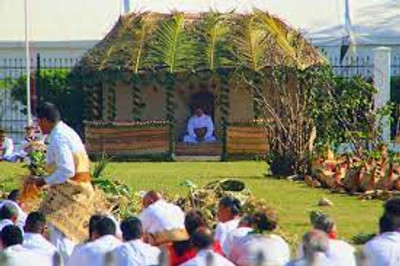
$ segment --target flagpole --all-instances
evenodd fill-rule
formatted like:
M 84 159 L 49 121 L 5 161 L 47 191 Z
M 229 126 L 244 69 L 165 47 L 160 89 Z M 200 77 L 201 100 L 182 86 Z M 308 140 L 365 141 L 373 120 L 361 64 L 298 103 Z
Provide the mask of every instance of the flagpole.
M 28 12 L 29 8 L 28 3 L 29 0 L 24 0 L 24 4 L 25 22 L 25 34 L 26 64 L 26 93 L 27 99 L 26 103 L 27 109 L 27 124 L 30 125 L 32 124 L 31 99 L 30 90 L 30 63 L 29 42 L 29 37 L 28 39 L 29 29 L 28 25 L 29 19 Z

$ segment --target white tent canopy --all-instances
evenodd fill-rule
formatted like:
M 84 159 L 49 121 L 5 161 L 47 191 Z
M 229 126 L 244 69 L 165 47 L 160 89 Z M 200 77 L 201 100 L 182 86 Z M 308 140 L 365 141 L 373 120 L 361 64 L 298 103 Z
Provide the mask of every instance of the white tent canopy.
M 265 10 L 281 18 L 292 26 L 302 31 L 315 45 L 324 46 L 336 46 L 341 44 L 342 38 L 348 35 L 345 26 L 345 0 L 130 0 L 131 6 L 131 11 L 150 11 L 168 13 L 174 10 L 195 13 L 216 10 L 223 12 L 234 10 L 241 13 L 248 12 L 255 8 Z M 128 0 L 36 0 L 30 2 L 30 36 L 32 41 L 59 41 L 98 40 L 104 37 L 118 18 L 120 11 L 120 4 Z M 349 2 L 353 33 L 357 44 L 390 45 L 400 44 L 400 0 L 348 0 Z M 0 0 L 0 41 L 20 41 L 24 40 L 23 0 Z

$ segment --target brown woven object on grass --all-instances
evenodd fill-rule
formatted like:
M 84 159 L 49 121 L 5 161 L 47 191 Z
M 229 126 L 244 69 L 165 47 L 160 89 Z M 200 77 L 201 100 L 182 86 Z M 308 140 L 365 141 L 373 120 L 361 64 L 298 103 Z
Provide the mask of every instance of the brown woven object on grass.
M 49 222 L 62 232 L 70 239 L 77 242 L 82 242 L 87 238 L 88 230 L 88 221 L 93 214 L 101 212 L 106 205 L 104 198 L 100 192 L 94 189 L 91 183 L 87 182 L 77 182 L 69 180 L 65 183 L 52 186 L 49 190 L 48 194 L 41 204 L 39 210 L 45 214 Z

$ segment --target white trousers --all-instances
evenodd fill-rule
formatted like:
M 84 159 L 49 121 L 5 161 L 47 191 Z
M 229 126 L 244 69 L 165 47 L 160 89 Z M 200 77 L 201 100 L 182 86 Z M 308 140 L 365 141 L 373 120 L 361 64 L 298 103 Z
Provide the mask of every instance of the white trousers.
M 184 142 L 188 143 L 192 143 L 194 144 L 198 143 L 211 142 L 215 142 L 216 140 L 217 139 L 213 136 L 210 137 L 206 137 L 202 142 L 197 141 L 196 138 L 189 135 L 185 135 L 184 138 Z

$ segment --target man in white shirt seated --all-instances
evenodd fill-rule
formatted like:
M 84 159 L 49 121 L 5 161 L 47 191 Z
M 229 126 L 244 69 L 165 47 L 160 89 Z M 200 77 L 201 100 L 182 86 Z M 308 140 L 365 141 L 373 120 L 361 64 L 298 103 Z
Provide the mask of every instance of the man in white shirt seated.
M 318 215 L 313 222 L 313 227 L 324 232 L 329 236 L 328 241 L 329 247 L 327 253 L 327 255 L 331 261 L 338 265 L 356 266 L 355 248 L 346 242 L 342 240 L 336 239 L 336 231 L 337 233 L 336 225 L 330 216 L 323 214 Z
M 180 265 L 183 266 L 206 266 L 210 265 L 221 266 L 234 266 L 234 264 L 222 256 L 215 252 L 214 252 L 212 248 L 213 244 L 213 237 L 211 232 L 208 228 L 200 227 L 195 232 L 191 237 L 191 241 L 193 245 L 197 251 L 197 255 L 193 258 Z
M 25 129 L 25 136 L 23 140 L 21 142 L 21 148 L 19 152 L 19 153 L 14 154 L 20 159 L 22 159 L 26 158 L 29 153 L 34 145 L 44 145 L 44 143 L 40 138 L 36 136 L 35 131 L 35 127 L 33 126 L 26 126 Z
M 139 266 L 158 265 L 159 263 L 160 249 L 152 246 L 142 241 L 143 232 L 142 228 L 142 224 L 138 218 L 134 217 L 127 217 L 121 224 L 121 228 L 123 236 L 125 243 L 122 245 L 116 248 L 115 253 L 116 262 L 116 266 Z
M 0 161 L 12 161 L 14 156 L 14 145 L 12 139 L 7 137 L 5 131 L 0 129 Z
M 0 265 L 5 266 L 53 266 L 53 260 L 48 258 L 48 257 L 32 251 L 22 246 L 23 240 L 23 234 L 20 228 L 13 225 L 9 225 L 4 228 L 0 234 L 2 250 L 0 253 Z
M 230 254 L 231 248 L 233 243 L 246 236 L 254 230 L 252 226 L 253 226 L 253 220 L 251 215 L 247 215 L 242 218 L 241 219 L 237 228 L 233 229 L 227 236 L 222 246 L 226 251 L 226 254 Z
M 400 225 L 400 197 L 397 197 L 387 201 L 385 205 L 385 210 L 383 215 L 380 221 L 381 233 L 365 244 L 363 250 L 364 255 L 368 266 L 389 266 L 400 265 L 400 231 L 399 233 Z
M 8 202 L 6 203 L 4 203 L 0 209 L 0 231 L 2 231 L 6 226 L 15 224 L 18 218 L 18 209 L 12 204 Z
M 258 265 L 284 265 L 290 261 L 290 250 L 289 246 L 283 238 L 274 232 L 278 228 L 276 211 L 267 208 L 263 209 L 259 210 L 253 214 L 253 225 L 254 231 L 241 238 L 239 238 L 232 243 L 229 258 L 234 264 L 239 266 Z M 260 262 L 260 258 L 262 258 L 262 263 Z
M 233 197 L 229 196 L 224 196 L 226 197 L 221 198 L 218 205 L 217 216 L 219 221 L 217 225 L 214 238 L 220 243 L 223 251 L 226 256 L 229 254 L 229 248 L 226 243 L 227 236 L 235 229 L 239 226 L 240 218 L 241 204 L 239 200 Z
M 185 219 L 185 215 L 181 208 L 171 203 L 166 202 L 161 195 L 161 194 L 155 191 L 149 191 L 144 197 L 142 202 L 144 209 L 140 215 L 140 220 L 143 226 L 143 230 L 145 234 L 145 241 L 155 246 L 166 243 L 177 241 L 188 240 L 188 235 L 184 223 Z
M 15 221 L 15 225 L 20 226 L 18 227 L 23 228 L 25 224 L 25 221 L 27 217 L 27 215 L 23 210 L 19 204 L 18 205 L 19 190 L 12 190 L 9 194 L 7 198 L 8 199 L 2 200 L 0 202 L 0 208 L 6 203 L 8 203 L 16 207 L 18 211 L 18 217 L 16 223 Z
M 214 135 L 214 125 L 211 117 L 205 114 L 202 108 L 196 108 L 193 116 L 189 120 L 187 127 L 187 133 L 189 134 L 184 136 L 184 142 L 193 144 L 206 142 L 210 142 L 217 141 Z
M 287 266 L 308 266 L 312 265 L 335 266 L 342 266 L 333 262 L 328 258 L 327 253 L 329 247 L 328 236 L 325 232 L 315 229 L 305 234 L 302 239 L 303 257 L 297 260 L 288 263 Z
M 24 238 L 23 245 L 24 247 L 42 255 L 47 256 L 52 260 L 57 250 L 54 245 L 49 242 L 45 237 L 46 225 L 46 218 L 42 213 L 38 212 L 32 212 L 27 217 L 24 229 L 25 235 L 24 233 Z
M 103 217 L 96 222 L 95 221 L 93 235 L 94 241 L 90 242 L 83 246 L 72 254 L 67 264 L 69 266 L 90 266 L 94 265 L 99 266 L 105 266 L 107 261 L 106 260 L 107 255 L 121 245 L 121 241 L 116 238 L 116 228 L 115 224 L 113 220 L 107 217 Z

